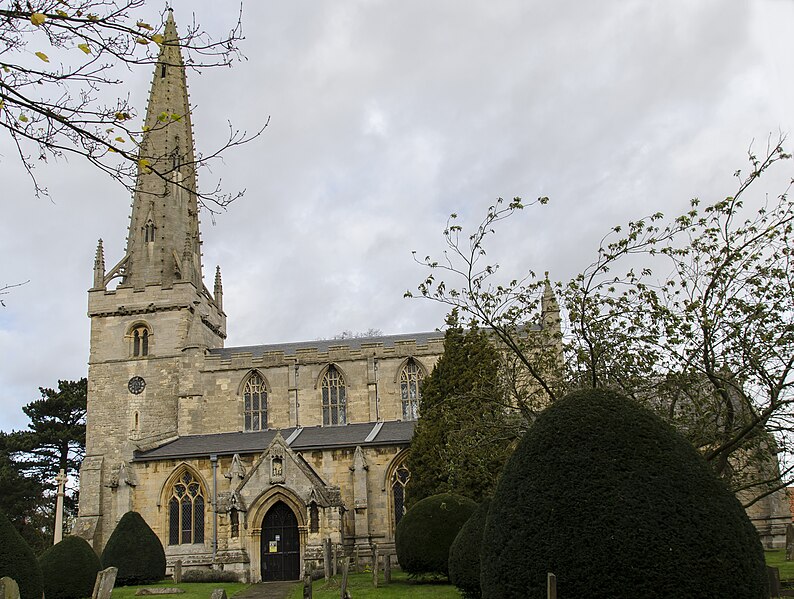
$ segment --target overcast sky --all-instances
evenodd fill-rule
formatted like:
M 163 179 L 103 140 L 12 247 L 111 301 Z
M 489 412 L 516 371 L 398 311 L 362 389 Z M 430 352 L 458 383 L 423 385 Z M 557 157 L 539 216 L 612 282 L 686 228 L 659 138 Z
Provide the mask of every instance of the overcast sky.
M 599 240 L 612 226 L 659 210 L 673 214 L 695 196 L 709 202 L 733 193 L 735 169 L 744 168 L 750 142 L 762 153 L 768 137 L 794 130 L 794 0 L 603 1 L 596 2 L 373 0 L 322 2 L 245 2 L 243 61 L 230 68 L 188 75 L 197 148 L 205 153 L 222 143 L 229 119 L 239 128 L 255 130 L 270 116 L 270 125 L 260 139 L 230 152 L 198 181 L 207 188 L 220 177 L 227 191 L 248 190 L 226 213 L 202 219 L 204 277 L 210 288 L 216 263 L 222 266 L 229 346 L 314 339 L 377 327 L 387 334 L 431 330 L 443 325 L 444 309 L 425 301 L 402 299 L 426 274 L 410 253 L 440 255 L 446 216 L 455 211 L 464 226 L 475 226 L 495 197 L 551 198 L 551 205 L 523 212 L 501 229 L 492 255 L 508 273 L 549 270 L 551 278 L 563 281 L 590 264 Z M 0 319 L 0 430 L 25 427 L 21 406 L 38 397 L 37 387 L 86 376 L 89 333 L 86 305 L 97 238 L 104 238 L 108 268 L 123 256 L 131 198 L 123 188 L 75 158 L 37 169 L 53 200 L 36 199 L 7 138 L 0 136 L 0 257 L 0 285 L 30 280 L 5 297 Z M 178 28 L 195 17 L 216 38 L 234 24 L 234 3 L 173 1 Z M 151 73 L 127 73 L 123 89 L 143 115 Z M 780 192 L 793 169 L 789 163 L 757 191 Z M 162 7 L 152 2 L 152 20 Z

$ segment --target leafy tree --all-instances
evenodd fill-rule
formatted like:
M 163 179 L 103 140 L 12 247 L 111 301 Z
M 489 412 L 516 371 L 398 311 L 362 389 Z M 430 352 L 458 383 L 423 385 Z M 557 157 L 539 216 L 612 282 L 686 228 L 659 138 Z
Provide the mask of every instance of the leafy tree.
M 465 330 L 458 321 L 457 311 L 453 311 L 447 320 L 443 354 L 428 377 L 422 380 L 420 414 L 412 440 L 408 463 L 411 476 L 406 493 L 409 506 L 426 497 L 439 493 L 455 493 L 478 501 L 492 490 L 499 472 L 509 453 L 511 441 L 518 435 L 514 423 L 506 412 L 503 387 L 501 382 L 499 354 L 485 332 L 473 326 Z
M 215 41 L 194 22 L 178 40 L 167 37 L 164 22 L 150 24 L 145 0 L 78 0 L 67 3 L 60 0 L 30 0 L 25 3 L 6 1 L 0 3 L 0 125 L 12 139 L 37 195 L 48 195 L 34 172 L 36 163 L 68 154 L 79 155 L 132 190 L 139 166 L 138 148 L 144 133 L 143 126 L 134 124 L 137 114 L 126 97 L 105 101 L 124 81 L 124 73 L 142 68 L 150 73 L 162 46 L 177 45 L 187 54 L 186 64 L 192 69 L 228 66 L 239 57 L 237 43 L 241 38 L 240 16 L 227 36 Z M 197 159 L 193 166 L 198 167 L 224 150 L 256 137 L 264 128 L 252 137 L 230 127 L 229 139 L 222 147 Z M 199 194 L 199 201 L 206 207 L 223 207 L 241 194 L 225 194 L 217 187 L 212 191 Z M 171 172 L 150 167 L 149 171 L 166 180 L 172 178 Z
M 33 550 L 37 553 L 43 551 L 49 544 L 51 540 L 46 531 L 49 518 L 46 501 L 44 497 L 44 488 L 38 479 L 22 474 L 20 465 L 13 458 L 13 452 L 9 447 L 9 434 L 0 431 L 0 511 L 6 515 L 16 530 Z
M 787 485 L 791 478 L 791 466 L 780 473 L 774 453 L 791 451 L 786 433 L 794 416 L 794 292 L 792 241 L 794 204 L 785 191 L 776 198 L 746 206 L 745 199 L 755 182 L 773 166 L 790 158 L 780 142 L 769 145 L 762 158 L 750 153 L 750 173 L 735 172 L 739 184 L 733 195 L 703 207 L 696 199 L 686 212 L 667 220 L 660 212 L 615 228 L 603 239 L 593 262 L 571 281 L 554 285 L 560 305 L 551 311 L 542 309 L 552 285 L 530 272 L 523 278 L 503 279 L 497 265 L 486 263 L 486 244 L 498 225 L 525 207 L 519 197 L 506 204 L 500 198 L 466 242 L 461 238 L 462 228 L 451 220 L 444 233 L 449 248 L 446 261 L 421 260 L 432 272 L 418 287 L 422 296 L 449 305 L 476 319 L 494 333 L 519 366 L 525 380 L 514 388 L 516 404 L 526 403 L 530 420 L 534 409 L 578 388 L 613 388 L 651 406 L 681 430 L 734 490 L 741 493 L 746 506 Z M 556 343 L 562 344 L 564 361 L 547 350 Z M 556 318 L 560 328 L 543 326 L 551 318 Z M 547 197 L 533 203 L 546 204 Z
M 0 501 L 7 505 L 8 513 L 21 531 L 31 524 L 40 532 L 45 522 L 47 543 L 52 537 L 51 531 L 54 523 L 54 493 L 58 489 L 54 480 L 60 469 L 64 470 L 71 480 L 76 480 L 85 449 L 85 423 L 88 381 L 84 378 L 77 381 L 59 380 L 57 390 L 49 388 L 40 388 L 41 398 L 24 406 L 23 410 L 30 419 L 28 430 L 18 431 L 0 437 L 0 461 L 4 447 L 8 462 L 5 469 L 0 471 L 0 484 L 14 489 L 8 498 Z M 77 505 L 77 488 L 68 489 L 64 499 L 64 507 L 68 514 L 76 515 Z M 25 536 L 38 548 L 37 536 L 31 532 Z M 32 494 L 37 494 L 37 499 L 25 504 Z

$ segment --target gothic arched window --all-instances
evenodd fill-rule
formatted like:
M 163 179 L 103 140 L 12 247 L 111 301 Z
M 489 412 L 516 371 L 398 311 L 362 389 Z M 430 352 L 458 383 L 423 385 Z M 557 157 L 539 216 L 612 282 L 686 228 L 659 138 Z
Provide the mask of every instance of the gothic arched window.
M 400 521 L 402 517 L 406 512 L 406 487 L 410 478 L 410 472 L 403 461 L 395 470 L 391 478 L 391 487 L 394 515 L 394 521 L 395 527 Z
M 257 431 L 267 429 L 267 391 L 265 383 L 262 377 L 258 372 L 253 372 L 246 382 L 243 390 L 244 404 L 244 431 Z
M 346 424 L 346 390 L 344 378 L 334 365 L 330 365 L 323 378 L 321 387 L 322 391 L 323 425 L 342 425 Z
M 309 505 L 309 533 L 315 533 L 319 532 L 319 509 L 318 504 L 313 500 Z
M 409 359 L 400 372 L 400 384 L 402 404 L 402 420 L 407 421 L 418 419 L 420 398 L 419 385 L 423 377 L 423 372 L 419 366 L 413 359 Z
M 149 341 L 150 333 L 149 328 L 145 325 L 141 324 L 134 327 L 131 332 L 132 342 L 132 357 L 144 357 L 149 355 Z
M 192 473 L 186 470 L 182 473 L 174 484 L 168 504 L 169 514 L 169 545 L 204 543 L 204 526 L 205 500 L 202 486 Z
M 145 242 L 149 243 L 155 241 L 155 227 L 153 222 L 150 218 L 146 223 L 144 227 Z

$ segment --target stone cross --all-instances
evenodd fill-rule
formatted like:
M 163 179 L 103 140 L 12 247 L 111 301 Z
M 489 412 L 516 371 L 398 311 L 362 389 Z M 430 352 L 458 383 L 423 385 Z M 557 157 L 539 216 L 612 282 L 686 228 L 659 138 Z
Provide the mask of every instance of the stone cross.
M 60 469 L 59 473 L 55 479 L 58 485 L 56 508 L 56 512 L 54 538 L 54 544 L 58 543 L 62 540 L 63 532 L 63 509 L 65 485 L 67 478 L 64 469 Z
M 98 573 L 94 588 L 92 595 L 92 599 L 110 599 L 115 582 L 118 570 L 116 567 L 110 567 L 104 570 L 103 570 Z

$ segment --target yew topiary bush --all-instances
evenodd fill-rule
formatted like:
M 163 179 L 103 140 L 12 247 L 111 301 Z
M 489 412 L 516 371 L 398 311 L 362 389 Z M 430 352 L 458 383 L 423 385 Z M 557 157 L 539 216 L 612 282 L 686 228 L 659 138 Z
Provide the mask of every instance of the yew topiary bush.
M 100 558 L 104 568 L 114 566 L 118 568 L 116 586 L 147 584 L 158 581 L 165 577 L 166 561 L 164 550 L 160 540 L 139 514 L 131 511 L 124 514 L 111 535 Z
M 428 497 L 416 503 L 402 518 L 397 526 L 395 538 L 397 557 L 400 567 L 411 575 L 432 574 L 447 576 L 450 546 L 461 528 L 471 515 L 477 506 L 475 502 L 462 496 L 444 493 Z
M 733 599 L 763 599 L 768 597 L 763 550 L 755 530 L 738 501 L 714 474 L 694 448 L 678 433 L 652 413 L 618 394 L 602 390 L 573 393 L 544 411 L 520 443 L 504 470 L 491 503 L 483 537 L 481 582 L 484 599 L 546 598 L 546 572 L 555 572 L 560 597 L 603 599 L 726 597 Z
M 481 599 L 480 577 L 481 563 L 480 559 L 482 538 L 491 499 L 485 499 L 477 508 L 466 523 L 462 527 L 450 547 L 449 560 L 449 578 L 451 583 L 456 586 L 463 596 L 467 599 Z
M 46 550 L 39 558 L 39 564 L 43 575 L 44 589 L 46 599 L 78 599 L 91 596 L 96 579 L 97 574 L 101 568 L 99 558 L 89 544 L 82 538 L 70 535 L 63 538 L 63 540 Z
M 0 511 L 0 577 L 7 576 L 15 580 L 19 587 L 21 599 L 42 599 L 42 574 L 35 556 L 30 548 L 5 515 Z

